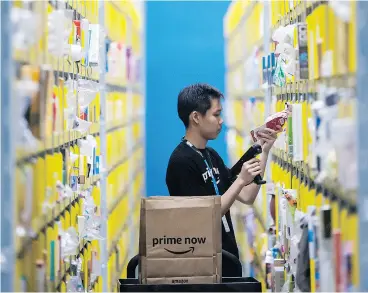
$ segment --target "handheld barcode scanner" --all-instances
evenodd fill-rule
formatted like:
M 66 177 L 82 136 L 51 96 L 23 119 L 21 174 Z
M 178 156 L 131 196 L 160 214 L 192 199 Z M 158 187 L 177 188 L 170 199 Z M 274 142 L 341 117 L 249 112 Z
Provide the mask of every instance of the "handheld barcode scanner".
M 240 172 L 242 167 L 244 163 L 252 159 L 258 155 L 262 153 L 262 149 L 260 145 L 259 144 L 255 144 L 249 148 L 239 160 L 230 170 L 232 179 L 236 178 Z M 264 181 L 261 175 L 256 175 L 254 179 L 254 183 L 258 185 L 262 185 L 266 183 L 265 179 Z

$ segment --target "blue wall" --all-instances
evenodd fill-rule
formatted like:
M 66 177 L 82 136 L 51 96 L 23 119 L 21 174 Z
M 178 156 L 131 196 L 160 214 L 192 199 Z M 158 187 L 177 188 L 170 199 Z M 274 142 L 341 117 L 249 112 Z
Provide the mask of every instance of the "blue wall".
M 168 195 L 165 179 L 167 163 L 172 152 L 184 134 L 185 130 L 177 114 L 177 95 L 181 89 L 187 85 L 198 82 L 205 82 L 213 85 L 224 92 L 224 76 L 225 72 L 224 62 L 223 18 L 229 3 L 224 1 L 218 2 L 210 1 L 206 2 L 186 1 L 146 1 L 146 115 L 146 152 L 147 160 L 146 165 L 147 195 Z M 217 140 L 210 143 L 219 153 L 226 163 L 227 159 L 226 145 L 224 134 L 226 129 L 224 127 L 222 133 Z

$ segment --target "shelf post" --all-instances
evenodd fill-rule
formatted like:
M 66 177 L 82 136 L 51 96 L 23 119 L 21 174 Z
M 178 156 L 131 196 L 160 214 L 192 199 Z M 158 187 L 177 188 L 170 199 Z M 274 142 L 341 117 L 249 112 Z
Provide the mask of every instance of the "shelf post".
M 101 201 L 101 209 L 102 225 L 101 229 L 102 235 L 102 240 L 100 241 L 101 253 L 101 265 L 102 287 L 103 292 L 108 292 L 108 260 L 107 241 L 112 240 L 107 238 L 107 222 L 108 218 L 107 195 L 107 167 L 106 123 L 105 119 L 106 115 L 106 60 L 105 43 L 106 39 L 105 20 L 105 0 L 98 0 L 98 22 L 100 26 L 99 37 L 99 78 L 100 100 L 100 141 L 102 170 L 100 179 Z
M 0 61 L 1 67 L 1 105 L 0 109 L 1 117 L 0 121 L 1 129 L 1 154 L 0 161 L 1 175 L 0 179 L 1 193 L 1 292 L 8 292 L 14 291 L 14 275 L 16 259 L 15 242 L 15 229 L 14 220 L 16 215 L 15 210 L 14 198 L 15 196 L 14 187 L 15 159 L 14 155 L 15 145 L 14 140 L 17 121 L 14 116 L 14 104 L 13 85 L 14 71 L 12 51 L 12 29 L 10 16 L 13 3 L 12 1 L 0 1 L 1 25 L 1 40 L 0 44 L 1 48 L 1 57 Z
M 264 55 L 269 57 L 270 53 L 270 42 L 271 38 L 270 29 L 271 26 L 270 21 L 270 1 L 263 1 L 263 19 L 264 23 L 263 26 L 264 30 L 263 35 L 263 39 Z M 268 68 L 267 77 L 267 84 L 268 82 L 267 90 L 265 94 L 265 114 L 264 121 L 271 113 L 272 89 L 272 67 Z M 269 184 L 272 180 L 271 171 L 271 165 L 270 163 L 272 159 L 270 154 L 267 161 L 265 175 L 265 179 Z M 271 195 L 266 193 L 267 203 L 267 209 L 266 226 L 271 222 L 271 216 L 269 208 L 269 203 L 271 199 Z M 268 237 L 269 248 L 271 248 L 270 237 Z
M 359 270 L 360 278 L 358 291 L 368 291 L 368 279 L 364 275 L 368 270 L 368 234 L 366 233 L 368 230 L 368 218 L 367 214 L 368 204 L 368 185 L 367 181 L 368 175 L 368 139 L 366 126 L 368 125 L 368 118 L 367 114 L 368 104 L 368 100 L 366 92 L 366 86 L 368 83 L 368 42 L 367 38 L 368 34 L 368 24 L 367 20 L 368 10 L 368 2 L 362 1 L 356 1 L 356 19 L 357 23 L 356 27 L 357 33 L 357 115 L 358 155 L 358 192 L 357 196 L 359 234 L 359 246 L 358 250 L 359 262 Z

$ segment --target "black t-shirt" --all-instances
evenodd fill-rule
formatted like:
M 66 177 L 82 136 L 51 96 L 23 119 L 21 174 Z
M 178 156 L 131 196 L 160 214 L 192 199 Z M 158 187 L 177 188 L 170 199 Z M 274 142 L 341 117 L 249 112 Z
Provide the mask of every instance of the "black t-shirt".
M 184 142 L 181 142 L 172 153 L 168 165 L 166 176 L 166 183 L 171 196 L 199 196 L 216 195 L 215 189 L 212 180 L 202 156 Z M 229 170 L 225 165 L 222 159 L 214 149 L 208 147 L 205 149 L 198 149 L 206 159 L 208 163 L 213 169 L 213 173 L 216 180 L 220 195 L 224 194 L 230 186 L 231 182 L 229 174 Z M 226 232 L 222 223 L 222 248 L 239 258 L 239 254 L 231 219 L 230 211 L 227 211 L 226 218 L 231 232 Z M 207 157 L 210 156 L 210 161 Z

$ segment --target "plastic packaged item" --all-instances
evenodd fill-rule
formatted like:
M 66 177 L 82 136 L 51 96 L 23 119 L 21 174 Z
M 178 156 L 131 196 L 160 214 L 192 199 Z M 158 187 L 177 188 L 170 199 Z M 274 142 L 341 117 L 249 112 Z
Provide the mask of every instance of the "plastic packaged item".
M 299 253 L 297 261 L 297 267 L 296 278 L 296 283 L 298 287 L 303 292 L 311 292 L 310 279 L 311 278 L 310 273 L 309 247 L 308 238 L 308 219 L 305 217 L 301 226 L 302 228 L 302 236 L 299 243 Z
M 81 45 L 77 44 L 70 44 L 69 47 L 69 54 L 73 62 L 78 62 L 82 59 L 85 54 L 85 52 L 82 48 Z
M 351 11 L 352 13 L 351 5 L 352 5 L 350 1 L 331 1 L 331 2 L 329 5 L 329 6 L 339 18 L 345 22 L 349 22 L 351 18 Z
M 13 40 L 12 42 L 14 49 L 24 51 L 28 49 L 33 45 L 41 38 L 43 31 L 41 24 L 41 20 L 40 16 L 31 10 L 17 7 L 13 7 L 11 11 L 11 24 Z
M 72 28 L 73 10 L 58 9 L 51 12 L 48 16 L 48 38 L 47 42 L 48 46 L 48 51 L 52 54 L 56 56 L 61 57 L 70 53 L 70 47 L 68 44 L 68 38 L 71 32 Z
M 79 132 L 84 133 L 88 131 L 92 124 L 92 122 L 87 121 L 83 120 L 76 116 L 75 117 L 73 125 L 73 130 L 75 130 Z
M 77 83 L 78 89 L 84 89 L 92 91 L 97 92 L 99 88 L 99 83 L 96 82 L 91 80 L 83 79 L 79 79 Z
M 100 216 L 96 214 L 97 207 L 96 206 L 93 199 L 90 194 L 86 194 L 84 198 L 83 207 L 83 217 L 84 215 L 83 228 L 80 234 L 80 238 L 89 241 L 95 240 L 99 240 L 103 239 L 101 236 L 101 220 L 102 220 Z
M 274 84 L 279 87 L 284 87 L 286 83 L 286 77 L 284 68 L 285 66 L 285 62 L 282 56 L 280 55 L 277 59 L 275 71 L 272 80 L 273 78 L 273 84 Z
M 89 157 L 93 156 L 93 151 L 96 146 L 97 145 L 96 140 L 93 136 L 89 135 L 85 138 L 87 139 L 82 139 L 78 140 L 78 145 L 80 148 L 80 155 Z
M 266 128 L 272 129 L 273 130 L 278 131 L 277 127 L 284 127 L 285 123 L 286 123 L 287 119 L 291 113 L 291 106 L 287 106 L 289 107 L 285 110 L 281 112 L 276 113 L 272 115 L 267 118 L 265 124 L 254 129 L 250 132 L 253 142 L 257 142 L 259 139 L 257 136 L 258 132 L 263 130 Z
M 332 121 L 331 126 L 331 140 L 334 147 L 336 151 L 337 169 L 337 177 L 339 182 L 344 190 L 355 190 L 358 186 L 358 175 L 357 152 L 357 136 L 355 131 L 356 127 L 356 123 L 354 119 L 350 118 L 345 118 L 343 119 L 336 119 Z
M 271 251 L 267 251 L 266 254 L 265 262 L 266 270 L 265 268 L 266 273 L 266 277 L 265 281 L 266 285 L 266 289 L 268 289 L 268 290 L 272 288 L 272 271 L 273 263 L 274 261 L 273 256 Z
M 79 156 L 78 154 L 74 154 L 71 150 L 70 152 L 69 157 L 69 162 L 72 166 L 74 164 L 79 157 Z
M 293 144 L 293 160 L 296 161 L 303 161 L 303 134 L 302 107 L 303 106 L 299 103 L 293 105 L 292 118 L 292 122 Z
M 59 232 L 60 238 L 61 244 L 60 242 L 61 250 L 61 257 L 64 261 L 68 261 L 68 257 L 70 256 L 74 256 L 78 254 L 79 243 L 79 239 L 78 234 L 75 228 L 74 227 L 70 227 L 65 231 L 64 232 L 59 224 Z
M 89 25 L 90 35 L 90 45 L 88 53 L 88 61 L 89 61 L 88 65 L 92 67 L 96 67 L 99 66 L 99 52 L 100 48 L 99 43 L 100 33 L 102 36 L 102 29 L 99 24 L 91 24 Z
M 72 276 L 70 278 L 67 282 L 67 292 L 85 292 L 80 274 L 81 274 L 81 270 L 82 262 L 79 258 L 78 261 L 79 262 L 73 262 L 71 265 Z
M 65 198 L 71 198 L 73 195 L 73 191 L 68 184 L 64 186 L 60 181 L 57 181 L 56 186 L 56 191 L 57 191 L 59 196 L 59 200 L 61 200 Z
M 91 215 L 86 217 L 84 223 L 84 230 L 82 231 L 81 238 L 87 241 L 100 240 L 104 239 L 101 235 L 101 217 L 95 215 Z
M 272 275 L 273 279 L 272 284 L 272 291 L 275 292 L 281 292 L 281 290 L 285 282 L 285 273 L 284 269 L 285 261 L 284 259 L 274 259 L 274 262 Z
M 294 32 L 295 26 L 293 23 L 292 25 L 288 25 L 284 27 L 281 26 L 277 28 L 274 32 L 272 36 L 272 40 L 277 44 L 282 43 L 287 43 L 291 45 L 293 45 L 294 41 Z

